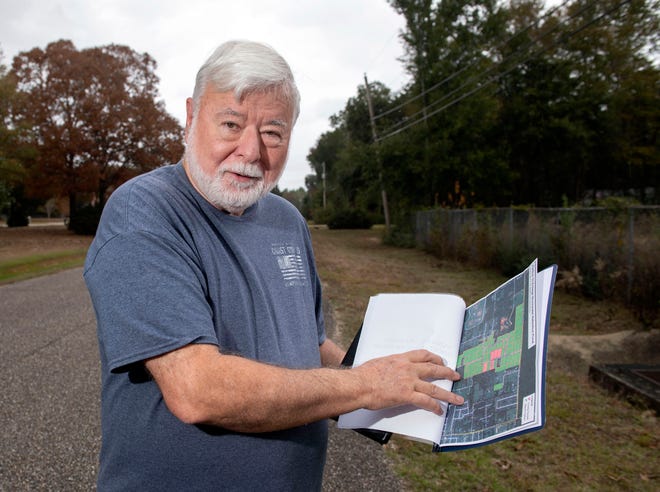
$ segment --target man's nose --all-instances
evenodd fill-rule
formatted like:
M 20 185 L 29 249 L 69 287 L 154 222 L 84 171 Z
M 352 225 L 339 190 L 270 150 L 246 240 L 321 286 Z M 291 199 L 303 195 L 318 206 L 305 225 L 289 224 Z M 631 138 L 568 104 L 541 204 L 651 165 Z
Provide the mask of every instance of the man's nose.
M 244 128 L 242 132 L 235 152 L 243 161 L 252 163 L 260 160 L 261 154 L 261 142 L 259 130 L 249 126 Z

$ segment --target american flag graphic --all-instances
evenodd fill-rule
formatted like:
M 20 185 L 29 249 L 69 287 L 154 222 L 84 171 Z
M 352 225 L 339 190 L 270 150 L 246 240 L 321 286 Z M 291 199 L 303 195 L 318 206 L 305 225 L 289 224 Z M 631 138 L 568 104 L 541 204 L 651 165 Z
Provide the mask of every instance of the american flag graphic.
M 303 261 L 300 254 L 288 254 L 286 255 L 278 255 L 277 258 L 278 264 L 283 276 L 284 281 L 286 286 L 302 285 L 307 279 Z

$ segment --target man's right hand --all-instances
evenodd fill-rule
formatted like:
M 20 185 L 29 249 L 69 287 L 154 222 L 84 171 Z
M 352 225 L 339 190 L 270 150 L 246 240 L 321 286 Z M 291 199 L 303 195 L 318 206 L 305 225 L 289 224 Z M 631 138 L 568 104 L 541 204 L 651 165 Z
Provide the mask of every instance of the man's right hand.
M 373 359 L 351 370 L 363 380 L 367 394 L 367 403 L 364 408 L 375 410 L 402 405 L 409 404 L 428 410 L 437 414 L 443 414 L 439 401 L 445 401 L 452 404 L 459 405 L 463 403 L 463 398 L 438 386 L 430 381 L 444 379 L 452 381 L 460 380 L 460 374 L 445 365 L 441 357 L 426 350 L 415 350 L 409 352 Z

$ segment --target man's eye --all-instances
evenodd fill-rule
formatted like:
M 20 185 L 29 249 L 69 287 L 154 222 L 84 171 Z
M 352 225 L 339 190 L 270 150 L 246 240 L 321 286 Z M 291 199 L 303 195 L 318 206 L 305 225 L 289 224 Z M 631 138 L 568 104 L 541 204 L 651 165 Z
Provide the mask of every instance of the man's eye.
M 235 130 L 239 129 L 239 125 L 236 123 L 231 121 L 227 121 L 222 124 L 228 129 L 231 130 Z
M 281 133 L 276 131 L 267 130 L 261 132 L 262 138 L 265 145 L 270 147 L 277 146 L 281 144 L 283 139 Z

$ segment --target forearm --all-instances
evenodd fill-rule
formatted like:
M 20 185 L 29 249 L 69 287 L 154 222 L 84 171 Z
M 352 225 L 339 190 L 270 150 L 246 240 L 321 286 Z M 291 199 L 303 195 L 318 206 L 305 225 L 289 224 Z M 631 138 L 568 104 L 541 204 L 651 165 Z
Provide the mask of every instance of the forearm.
M 176 416 L 187 423 L 213 425 L 241 432 L 264 432 L 294 427 L 337 415 L 363 406 L 366 391 L 359 377 L 347 370 L 325 368 L 306 370 L 294 370 L 269 365 L 236 356 L 219 354 L 216 347 L 209 345 L 192 345 L 148 362 L 147 366 L 154 376 L 160 387 L 167 405 Z
M 244 371 L 238 377 L 237 384 L 251 389 L 248 395 L 241 391 L 236 392 L 238 398 L 230 402 L 225 402 L 222 411 L 214 415 L 218 400 L 208 402 L 209 423 L 234 430 L 248 432 L 263 432 L 289 428 L 329 418 L 367 405 L 365 396 L 367 392 L 361 379 L 348 370 L 337 368 L 323 368 L 304 370 L 294 370 L 270 366 L 243 359 L 235 367 L 243 366 Z M 260 375 L 247 376 L 252 371 L 256 371 Z M 249 370 L 246 366 L 254 366 Z
M 222 355 L 215 346 L 193 344 L 147 361 L 146 365 L 161 389 L 165 402 L 172 413 L 184 422 L 192 424 L 208 424 L 243 432 L 263 432 L 295 427 L 361 408 L 378 409 L 408 404 L 441 414 L 440 400 L 456 404 L 462 404 L 462 398 L 429 382 L 438 379 L 458 380 L 459 374 L 443 365 L 441 358 L 423 349 L 372 360 L 354 369 L 325 368 L 301 370 L 282 368 L 231 355 Z M 335 355 L 336 351 L 326 346 Z

